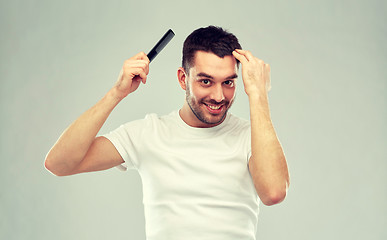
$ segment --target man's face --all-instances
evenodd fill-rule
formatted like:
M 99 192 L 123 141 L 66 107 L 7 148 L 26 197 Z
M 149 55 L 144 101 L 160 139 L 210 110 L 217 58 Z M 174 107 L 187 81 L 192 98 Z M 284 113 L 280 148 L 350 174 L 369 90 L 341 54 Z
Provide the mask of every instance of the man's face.
M 237 67 L 235 58 L 232 56 L 227 56 L 221 58 L 212 53 L 201 51 L 195 53 L 195 60 L 193 65 L 190 69 L 189 76 L 187 76 L 186 87 L 186 100 L 193 113 L 200 122 L 202 127 L 208 127 L 215 126 L 221 123 L 224 119 L 228 110 L 232 105 L 235 95 L 237 75 Z

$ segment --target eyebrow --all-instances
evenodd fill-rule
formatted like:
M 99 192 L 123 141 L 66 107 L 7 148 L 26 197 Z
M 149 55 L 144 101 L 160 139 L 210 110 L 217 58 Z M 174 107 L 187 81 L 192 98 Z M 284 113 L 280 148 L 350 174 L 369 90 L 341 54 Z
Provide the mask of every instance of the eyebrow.
M 197 74 L 197 77 L 203 77 L 211 79 L 214 79 L 214 77 L 208 74 L 201 72 Z M 226 79 L 233 79 L 238 78 L 238 75 L 237 74 L 233 74 L 233 75 L 226 77 Z

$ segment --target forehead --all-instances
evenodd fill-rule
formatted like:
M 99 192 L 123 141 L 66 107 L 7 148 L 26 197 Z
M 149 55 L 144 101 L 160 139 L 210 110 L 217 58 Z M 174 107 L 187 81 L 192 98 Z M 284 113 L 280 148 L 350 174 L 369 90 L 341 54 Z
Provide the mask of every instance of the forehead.
M 194 63 L 190 70 L 194 74 L 201 73 L 205 73 L 215 77 L 226 77 L 237 73 L 237 63 L 235 58 L 231 55 L 222 57 L 224 58 L 219 57 L 213 53 L 201 51 L 196 51 L 194 59 Z

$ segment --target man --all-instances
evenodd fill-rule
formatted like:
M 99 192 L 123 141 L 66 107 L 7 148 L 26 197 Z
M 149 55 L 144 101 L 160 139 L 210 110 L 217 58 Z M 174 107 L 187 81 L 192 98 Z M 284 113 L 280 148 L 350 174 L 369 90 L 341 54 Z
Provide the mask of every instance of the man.
M 78 118 L 62 135 L 47 155 L 45 162 L 46 168 L 56 175 L 62 176 L 107 169 L 115 166 L 138 170 L 142 180 L 147 239 L 224 239 L 255 239 L 258 216 L 258 208 L 259 198 L 265 205 L 271 205 L 281 202 L 285 197 L 289 182 L 287 166 L 283 152 L 271 122 L 268 101 L 268 91 L 270 87 L 270 66 L 247 51 L 242 50 L 235 36 L 218 27 L 211 26 L 195 30 L 184 42 L 182 67 L 177 70 L 178 80 L 182 89 L 186 91 L 186 99 L 181 109 L 168 115 L 159 117 L 154 114 L 147 115 L 145 119 L 130 122 L 103 136 L 95 137 L 113 109 L 121 100 L 138 88 L 141 83 L 145 84 L 149 70 L 149 58 L 142 52 L 125 61 L 116 85 L 94 106 Z M 234 101 L 239 62 L 241 63 L 244 88 L 250 102 L 250 122 L 238 118 L 227 112 Z

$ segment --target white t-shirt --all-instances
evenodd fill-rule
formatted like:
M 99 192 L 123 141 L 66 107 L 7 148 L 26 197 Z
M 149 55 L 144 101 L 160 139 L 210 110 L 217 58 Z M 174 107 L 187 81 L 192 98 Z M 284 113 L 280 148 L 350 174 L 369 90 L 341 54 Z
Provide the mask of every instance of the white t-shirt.
M 177 110 L 168 115 L 159 117 L 155 114 L 146 115 L 145 119 L 130 122 L 104 136 L 110 140 L 126 162 L 118 167 L 122 169 L 136 169 L 142 178 L 146 236 L 148 240 L 188 240 L 192 239 L 209 240 L 228 240 L 254 239 L 257 229 L 259 200 L 248 167 L 248 160 L 251 154 L 250 122 L 236 117 L 229 113 L 224 121 L 220 125 L 210 128 L 196 128 L 188 126 L 180 117 Z

